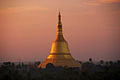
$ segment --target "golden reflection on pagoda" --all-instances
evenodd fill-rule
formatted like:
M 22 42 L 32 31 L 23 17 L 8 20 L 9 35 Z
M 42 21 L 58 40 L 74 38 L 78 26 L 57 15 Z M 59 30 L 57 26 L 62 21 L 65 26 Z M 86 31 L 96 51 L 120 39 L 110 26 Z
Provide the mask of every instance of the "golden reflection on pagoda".
M 52 44 L 51 52 L 50 53 L 46 60 L 37 67 L 41 68 L 39 67 L 44 68 L 46 68 L 46 66 L 48 63 L 52 63 L 53 65 L 57 67 L 58 66 L 66 67 L 64 66 L 69 67 L 80 67 L 81 65 L 79 62 L 75 61 L 75 60 L 71 55 L 69 50 L 67 41 L 65 41 L 65 38 L 64 40 L 62 29 L 61 16 L 60 11 L 58 17 L 57 31 L 57 35 L 55 40 Z

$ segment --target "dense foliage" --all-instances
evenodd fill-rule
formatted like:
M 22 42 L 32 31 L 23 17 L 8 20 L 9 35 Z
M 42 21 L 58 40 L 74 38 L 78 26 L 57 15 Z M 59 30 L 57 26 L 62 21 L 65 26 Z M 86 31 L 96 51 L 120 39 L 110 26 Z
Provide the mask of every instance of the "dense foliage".
M 38 69 L 36 65 L 32 66 L 34 65 L 26 65 L 22 63 L 22 64 L 15 65 L 14 63 L 8 62 L 4 62 L 0 67 L 0 80 L 120 80 L 120 62 L 119 60 L 115 62 L 110 61 L 108 62 L 100 61 L 99 64 L 95 64 L 91 61 L 90 61 L 83 63 L 82 62 L 82 67 L 80 68 L 73 68 L 63 67 L 65 68 L 61 67 L 54 67 L 54 65 L 50 64 L 49 63 L 46 69 Z

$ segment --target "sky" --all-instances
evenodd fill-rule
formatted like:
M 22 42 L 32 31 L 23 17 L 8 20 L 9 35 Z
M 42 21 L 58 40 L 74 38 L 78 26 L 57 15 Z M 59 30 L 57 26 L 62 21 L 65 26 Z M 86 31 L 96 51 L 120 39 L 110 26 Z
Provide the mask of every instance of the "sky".
M 116 60 L 120 59 L 120 0 L 67 0 L 0 0 L 0 62 L 7 61 L 12 61 L 16 62 L 25 61 L 42 61 L 46 59 L 50 52 L 52 44 L 56 37 L 57 29 L 58 12 L 61 11 L 63 28 L 64 37 L 68 43 L 71 54 L 76 60 L 85 61 L 86 61 L 90 58 L 91 58 L 95 61 L 104 60 L 106 61 L 111 60 Z

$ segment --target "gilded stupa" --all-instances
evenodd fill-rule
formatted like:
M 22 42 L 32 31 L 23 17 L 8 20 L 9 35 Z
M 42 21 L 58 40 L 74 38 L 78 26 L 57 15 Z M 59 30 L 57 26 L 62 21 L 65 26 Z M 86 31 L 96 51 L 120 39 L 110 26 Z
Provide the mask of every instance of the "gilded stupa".
M 67 41 L 64 39 L 62 29 L 61 16 L 60 11 L 58 17 L 57 31 L 57 35 L 55 40 L 52 44 L 51 52 L 50 53 L 46 60 L 38 66 L 38 68 L 42 67 L 40 68 L 46 68 L 46 66 L 48 63 L 52 63 L 55 67 L 59 66 L 66 67 L 64 66 L 69 67 L 80 67 L 81 65 L 79 62 L 75 61 L 75 60 L 71 55 L 69 50 Z

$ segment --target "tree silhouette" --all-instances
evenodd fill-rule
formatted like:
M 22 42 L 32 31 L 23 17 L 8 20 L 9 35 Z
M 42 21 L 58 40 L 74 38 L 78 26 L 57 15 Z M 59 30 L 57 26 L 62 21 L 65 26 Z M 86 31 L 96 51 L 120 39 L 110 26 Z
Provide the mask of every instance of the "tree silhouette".
M 51 63 L 48 63 L 46 66 L 47 69 L 54 68 L 56 67 Z

